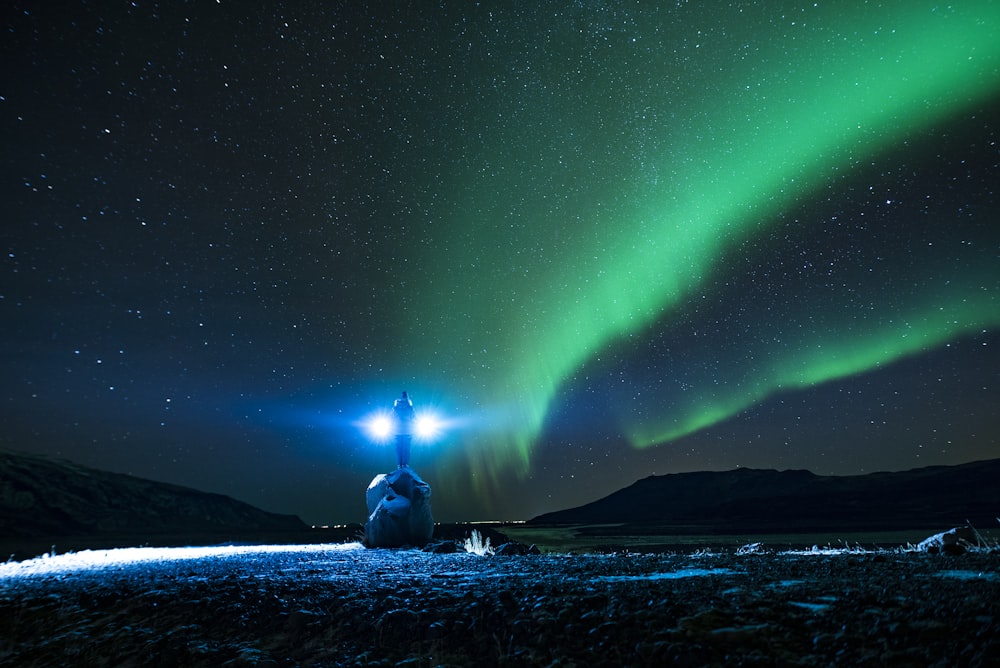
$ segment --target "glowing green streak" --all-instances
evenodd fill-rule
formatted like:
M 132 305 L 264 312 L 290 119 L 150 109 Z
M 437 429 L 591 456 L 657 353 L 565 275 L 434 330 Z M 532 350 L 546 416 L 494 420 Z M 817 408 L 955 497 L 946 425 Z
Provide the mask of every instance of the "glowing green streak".
M 822 63 L 814 63 L 802 77 L 776 90 L 771 97 L 785 101 L 769 110 L 738 109 L 730 118 L 712 121 L 702 134 L 719 136 L 715 148 L 694 143 L 683 151 L 686 156 L 705 155 L 703 163 L 687 181 L 697 187 L 649 204 L 650 231 L 642 235 L 642 225 L 633 228 L 637 247 L 621 249 L 607 264 L 606 276 L 583 302 L 555 293 L 546 298 L 562 305 L 559 321 L 549 325 L 551 346 L 521 363 L 539 406 L 544 406 L 561 379 L 597 348 L 626 331 L 641 327 L 688 295 L 708 273 L 724 246 L 754 232 L 762 217 L 806 189 L 822 184 L 832 165 L 881 150 L 913 128 L 926 125 L 961 106 L 961 101 L 994 92 L 998 86 L 994 68 L 1000 55 L 1000 12 L 992 8 L 994 16 L 943 21 L 914 12 L 885 21 L 885 25 L 899 25 L 900 39 L 883 51 L 849 44 L 834 52 L 813 53 Z M 810 385 L 867 369 L 988 323 L 980 323 L 974 306 L 957 327 L 936 327 L 905 340 L 891 327 L 876 335 L 881 344 L 858 351 L 856 342 L 843 342 L 839 351 L 819 350 L 776 370 L 775 380 L 754 395 L 707 408 L 680 429 L 649 440 L 661 441 L 707 426 L 765 398 L 775 388 Z M 840 64 L 820 87 L 815 82 L 827 61 Z M 530 373 L 547 360 L 546 374 Z M 770 126 L 757 130 L 754 125 L 769 118 Z
M 671 424 L 636 426 L 629 435 L 632 444 L 639 447 L 672 441 L 717 423 L 763 401 L 775 393 L 803 388 L 865 372 L 896 360 L 922 352 L 960 336 L 1000 326 L 1000 309 L 994 298 L 966 300 L 957 289 L 953 294 L 943 295 L 929 303 L 913 307 L 892 322 L 846 337 L 840 332 L 828 340 L 798 345 L 797 353 L 780 357 L 773 363 L 752 370 L 758 381 L 751 387 L 731 387 L 723 390 L 724 398 L 699 398 L 680 411 L 682 417 Z
M 498 422 L 498 438 L 478 456 L 488 464 L 517 462 L 526 470 L 533 440 L 560 385 L 590 357 L 627 332 L 640 331 L 693 295 L 727 249 L 758 232 L 776 210 L 820 187 L 839 169 L 846 169 L 898 143 L 906 136 L 998 91 L 1000 58 L 1000 4 L 988 2 L 944 16 L 918 3 L 904 2 L 869 17 L 863 8 L 850 13 L 839 3 L 826 14 L 809 17 L 819 28 L 793 39 L 779 34 L 755 36 L 757 42 L 774 46 L 762 59 L 767 72 L 737 71 L 706 83 L 707 99 L 700 106 L 670 101 L 670 84 L 651 92 L 676 118 L 655 128 L 666 136 L 681 135 L 690 138 L 669 142 L 656 164 L 667 185 L 643 188 L 617 209 L 576 224 L 539 214 L 533 225 L 578 226 L 575 238 L 547 249 L 553 266 L 530 262 L 498 292 L 481 285 L 469 299 L 485 322 L 472 325 L 444 316 L 442 333 L 461 331 L 470 334 L 454 348 L 455 364 L 481 382 L 484 405 L 504 397 L 508 411 Z M 718 401 L 674 429 L 635 435 L 637 444 L 667 440 L 722 419 L 784 387 L 800 387 L 868 369 L 977 327 L 997 324 L 965 315 L 958 326 L 932 325 L 900 345 L 900 327 L 886 326 L 858 351 L 860 336 L 833 347 L 777 364 L 754 393 Z M 482 349 L 494 363 L 493 368 L 462 367 Z M 482 241 L 484 256 L 503 246 L 503 236 Z M 490 220 L 476 230 L 502 227 L 502 220 Z

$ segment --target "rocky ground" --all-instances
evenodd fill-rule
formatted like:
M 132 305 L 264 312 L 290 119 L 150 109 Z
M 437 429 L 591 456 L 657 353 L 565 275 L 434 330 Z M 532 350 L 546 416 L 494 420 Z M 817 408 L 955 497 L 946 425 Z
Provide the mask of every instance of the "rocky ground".
M 771 552 L 755 550 L 660 554 L 480 556 L 469 553 L 434 554 L 415 550 L 371 550 L 352 544 L 262 548 L 240 547 L 159 551 L 151 548 L 70 554 L 0 565 L 0 665 L 173 666 L 380 666 L 606 665 L 751 666 L 996 666 L 1000 653 L 1000 552 L 983 550 L 957 555 L 888 551 Z

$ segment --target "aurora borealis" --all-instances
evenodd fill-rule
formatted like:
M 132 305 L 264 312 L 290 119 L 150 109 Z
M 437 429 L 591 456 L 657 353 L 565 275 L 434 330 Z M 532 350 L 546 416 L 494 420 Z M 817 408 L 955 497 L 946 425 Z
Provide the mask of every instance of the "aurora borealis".
M 1000 166 L 1000 2 L 940 4 L 918 2 L 852 3 L 546 3 L 524 8 L 500 3 L 393 6 L 233 3 L 177 8 L 134 3 L 60 13 L 26 2 L 5 10 L 3 108 L 7 216 L 0 313 L 4 323 L 3 447 L 53 453 L 95 466 L 217 491 L 316 523 L 352 521 L 367 480 L 392 460 L 354 428 L 361 415 L 388 406 L 402 388 L 449 417 L 454 428 L 442 443 L 414 452 L 414 465 L 433 486 L 438 519 L 520 518 L 590 500 L 652 473 L 747 466 L 849 473 L 983 459 L 1000 455 L 997 387 L 1000 267 L 996 191 Z

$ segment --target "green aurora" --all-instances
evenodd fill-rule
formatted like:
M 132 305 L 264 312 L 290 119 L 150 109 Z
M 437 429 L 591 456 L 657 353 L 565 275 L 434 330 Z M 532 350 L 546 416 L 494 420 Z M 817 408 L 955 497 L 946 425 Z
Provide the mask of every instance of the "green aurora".
M 725 258 L 745 242 L 763 239 L 783 209 L 814 196 L 880 155 L 906 144 L 924 130 L 1000 92 L 1000 2 L 964 3 L 946 10 L 924 3 L 899 2 L 877 8 L 829 3 L 774 22 L 729 9 L 698 42 L 694 15 L 683 13 L 634 17 L 630 30 L 607 31 L 607 56 L 598 66 L 587 52 L 595 42 L 568 22 L 563 30 L 529 35 L 501 34 L 496 58 L 512 65 L 496 92 L 471 119 L 460 153 L 474 157 L 444 184 L 455 200 L 428 213 L 447 219 L 448 234 L 432 252 L 416 252 L 410 265 L 423 284 L 418 295 L 398 306 L 403 330 L 419 351 L 411 358 L 432 361 L 443 384 L 459 378 L 468 404 L 493 409 L 489 435 L 467 454 L 479 470 L 508 466 L 527 473 L 534 443 L 557 393 L 575 372 L 620 340 L 666 322 L 693 297 L 705 294 Z M 994 266 L 932 267 L 922 272 L 929 281 L 946 271 L 951 286 L 887 301 L 869 315 L 840 322 L 850 296 L 823 309 L 824 326 L 783 332 L 780 319 L 763 325 L 783 344 L 730 351 L 749 380 L 721 388 L 709 382 L 656 414 L 633 420 L 622 410 L 622 429 L 637 448 L 665 443 L 728 418 L 780 391 L 801 388 L 871 370 L 949 341 L 1000 325 Z M 525 56 L 532 39 L 546 42 L 545 56 Z M 427 367 L 410 368 L 413 377 L 427 377 Z
M 0 446 L 227 495 L 322 526 L 364 519 L 364 490 L 376 472 L 395 462 L 391 446 L 373 442 L 358 425 L 407 390 L 418 408 L 436 411 L 448 425 L 439 441 L 414 445 L 413 464 L 434 487 L 434 518 L 442 522 L 525 518 L 592 501 L 646 476 L 740 467 L 798 469 L 833 475 L 955 464 L 1000 456 L 1000 189 L 1000 0 L 936 3 L 923 0 L 740 0 L 725 3 L 612 0 L 498 3 L 449 0 L 438 3 L 76 3 L 20 3 L 5 14 L 8 68 L 0 100 L 7 126 L 4 247 L 0 296 L 4 362 Z

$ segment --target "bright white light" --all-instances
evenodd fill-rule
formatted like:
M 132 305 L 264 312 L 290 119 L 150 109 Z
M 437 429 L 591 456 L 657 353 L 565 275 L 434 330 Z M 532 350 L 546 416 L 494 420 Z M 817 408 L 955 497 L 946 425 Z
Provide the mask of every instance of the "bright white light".
M 423 441 L 430 441 L 434 440 L 441 435 L 445 426 L 444 422 L 436 415 L 432 413 L 425 412 L 415 416 L 414 427 L 414 434 L 417 439 Z
M 359 542 L 335 545 L 279 545 L 160 548 L 129 548 L 75 552 L 56 555 L 47 555 L 19 562 L 7 562 L 0 565 L 0 580 L 11 578 L 39 576 L 51 574 L 66 574 L 85 571 L 115 570 L 132 565 L 185 561 L 189 560 L 234 558 L 268 554 L 293 553 L 320 553 L 363 549 Z
M 369 437 L 373 440 L 379 442 L 389 441 L 395 434 L 395 421 L 390 413 L 381 412 L 372 415 L 365 419 L 363 426 Z
M 385 443 L 391 441 L 398 433 L 406 433 L 412 436 L 415 441 L 426 443 L 436 441 L 448 430 L 455 426 L 456 420 L 445 420 L 436 411 L 424 409 L 416 413 L 411 424 L 406 432 L 402 432 L 400 425 L 394 414 L 388 411 L 381 411 L 371 414 L 357 423 L 369 439 L 377 443 Z

